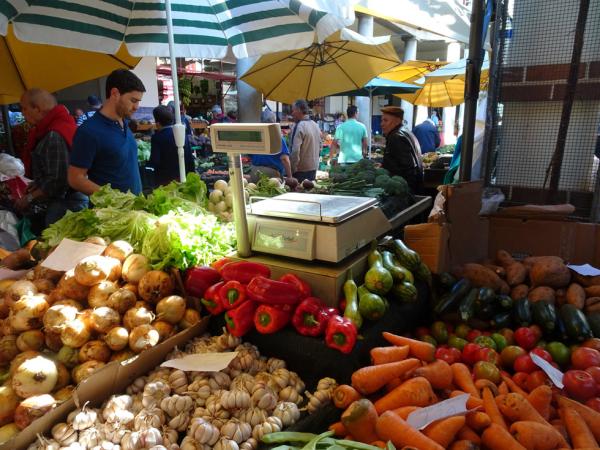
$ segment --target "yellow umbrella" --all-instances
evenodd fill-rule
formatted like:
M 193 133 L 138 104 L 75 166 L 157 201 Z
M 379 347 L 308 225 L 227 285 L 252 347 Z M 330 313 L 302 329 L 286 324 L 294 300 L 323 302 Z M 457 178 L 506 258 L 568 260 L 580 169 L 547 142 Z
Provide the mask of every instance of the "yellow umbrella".
M 447 62 L 418 60 L 411 60 L 403 63 L 379 75 L 379 77 L 395 81 L 409 83 L 413 82 L 421 78 L 427 74 L 447 64 Z
M 23 92 L 31 88 L 40 88 L 52 92 L 106 75 L 118 68 L 134 68 L 141 58 L 133 57 L 122 47 L 116 55 L 110 55 L 56 46 L 29 43 L 18 40 L 13 33 L 11 25 L 6 36 L 0 36 L 0 100 L 0 104 L 6 104 L 18 102 Z
M 316 43 L 307 48 L 297 51 L 284 51 L 263 56 L 240 78 L 261 92 L 269 99 L 286 103 L 292 103 L 297 99 L 305 98 L 309 100 L 345 91 L 359 89 L 380 73 L 398 64 L 398 57 L 388 37 L 366 38 L 346 28 L 328 38 L 321 44 Z

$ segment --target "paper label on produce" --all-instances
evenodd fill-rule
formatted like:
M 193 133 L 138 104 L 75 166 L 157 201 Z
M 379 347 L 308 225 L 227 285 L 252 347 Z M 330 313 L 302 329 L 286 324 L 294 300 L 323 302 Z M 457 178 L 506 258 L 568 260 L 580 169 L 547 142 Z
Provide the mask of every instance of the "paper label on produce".
M 16 271 L 5 268 L 0 268 L 0 280 L 11 279 L 18 280 L 25 276 L 25 274 L 29 271 L 28 269 L 24 270 L 18 270 Z
M 600 274 L 600 270 L 594 267 L 589 264 L 586 264 L 582 265 L 567 265 L 568 268 L 574 271 L 583 276 L 599 276 Z
M 548 362 L 539 356 L 533 353 L 530 353 L 530 357 L 535 364 L 543 370 L 550 379 L 554 385 L 561 389 L 564 387 L 563 378 L 564 374 L 559 370 L 554 367 Z
M 470 394 L 463 394 L 458 396 L 448 399 L 434 405 L 416 410 L 409 414 L 407 418 L 407 423 L 414 428 L 418 430 L 422 430 L 430 424 L 436 421 L 458 415 L 465 414 L 469 411 L 466 407 L 466 404 L 469 398 Z
M 166 361 L 161 364 L 161 367 L 168 367 L 185 371 L 214 372 L 225 369 L 238 354 L 238 352 L 227 352 L 225 353 L 207 353 L 187 355 L 183 357 Z
M 101 255 L 107 247 L 105 246 L 84 242 L 80 242 L 64 238 L 52 253 L 43 261 L 42 266 L 51 269 L 59 271 L 67 271 L 73 269 L 79 261 L 86 257 L 91 256 Z

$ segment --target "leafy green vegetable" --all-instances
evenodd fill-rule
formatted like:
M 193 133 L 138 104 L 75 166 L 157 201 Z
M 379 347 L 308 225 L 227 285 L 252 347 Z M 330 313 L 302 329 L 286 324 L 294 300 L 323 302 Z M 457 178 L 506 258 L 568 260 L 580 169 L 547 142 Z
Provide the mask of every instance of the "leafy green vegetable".
M 91 195 L 90 199 L 95 208 L 118 208 L 122 210 L 139 209 L 146 209 L 146 198 L 142 195 L 137 196 L 129 191 L 125 193 L 110 187 L 110 185 L 104 185 L 96 192 Z
M 256 189 L 247 188 L 248 194 L 252 196 L 263 197 L 272 197 L 286 193 L 285 188 L 271 181 L 270 177 L 262 173 L 259 173 L 259 179 L 256 183 Z
M 150 159 L 151 153 L 151 143 L 140 139 L 139 139 L 135 141 L 137 142 L 138 155 L 138 163 L 142 164 L 146 162 Z
M 207 206 L 207 190 L 206 185 L 197 173 L 189 173 L 184 183 L 179 183 L 174 181 L 165 186 L 158 187 L 148 196 L 147 201 L 146 210 L 158 215 L 162 215 L 176 209 L 180 209 L 189 212 L 202 212 Z
M 83 240 L 90 236 L 97 235 L 98 218 L 93 210 L 89 209 L 85 209 L 78 212 L 73 212 L 69 211 L 59 220 L 45 229 L 42 233 L 42 237 L 52 247 L 56 246 L 61 242 L 63 238 L 69 238 L 75 240 Z
M 130 243 L 134 248 L 138 249 L 142 248 L 144 238 L 152 229 L 159 218 L 145 211 L 133 210 L 125 211 L 114 208 L 95 209 L 96 216 L 100 219 L 97 227 L 99 236 L 107 237 L 113 240 L 124 240 Z

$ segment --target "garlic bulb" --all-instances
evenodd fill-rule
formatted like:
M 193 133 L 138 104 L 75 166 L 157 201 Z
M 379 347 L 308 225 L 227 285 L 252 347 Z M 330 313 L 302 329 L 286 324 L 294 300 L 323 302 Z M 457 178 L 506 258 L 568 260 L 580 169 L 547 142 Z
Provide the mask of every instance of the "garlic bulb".
M 305 389 L 305 384 L 300 377 L 296 372 L 290 371 L 290 377 L 289 386 L 293 386 L 299 394 L 303 393 Z
M 246 423 L 234 418 L 235 419 L 231 419 L 222 426 L 220 430 L 222 436 L 226 438 L 234 441 L 239 444 L 247 440 L 251 436 L 252 432 L 252 428 L 250 424 Z
M 76 410 L 75 414 L 72 416 L 70 421 L 74 430 L 84 430 L 91 427 L 95 424 L 98 419 L 98 415 L 96 410 L 92 409 L 87 409 L 85 404 L 80 410 Z
M 162 400 L 160 404 L 160 408 L 167 413 L 168 416 L 173 417 L 181 413 L 186 413 L 192 410 L 194 406 L 194 400 L 189 396 L 183 396 L 175 394 L 175 395 L 166 397 Z
M 185 394 L 188 388 L 188 384 L 187 377 L 184 371 L 179 370 L 175 370 L 169 375 L 168 382 L 171 388 L 171 390 L 177 394 Z
M 263 383 L 257 383 L 253 389 L 251 398 L 253 406 L 269 411 L 273 410 L 277 403 L 277 396 L 274 391 Z
M 252 431 L 252 437 L 258 441 L 260 441 L 264 435 L 272 433 L 281 431 L 282 423 L 280 419 L 276 417 L 272 416 L 267 419 L 266 421 L 261 424 L 255 426 Z
M 191 419 L 191 421 L 189 430 L 187 434 L 197 441 L 203 444 L 213 445 L 216 443 L 220 436 L 219 430 L 214 426 L 208 422 L 202 419 L 198 418 Z
M 302 403 L 303 398 L 298 392 L 295 387 L 291 386 L 287 386 L 286 388 L 282 389 L 279 393 L 279 400 L 286 402 L 292 402 L 298 404 Z
M 256 439 L 252 438 L 249 438 L 248 440 L 243 443 L 239 446 L 240 450 L 254 450 L 258 447 L 258 443 Z
M 151 407 L 146 409 L 142 409 L 134 418 L 133 429 L 136 431 L 140 431 L 141 429 L 150 427 L 159 428 L 163 426 L 166 420 L 163 410 L 159 408 L 155 407 Z
M 212 394 L 212 389 L 209 383 L 208 378 L 198 378 L 188 385 L 188 394 L 194 398 L 198 406 L 204 406 L 206 401 Z
M 231 378 L 226 374 L 222 372 L 212 372 L 209 380 L 209 384 L 213 391 L 221 389 L 228 389 L 231 383 Z
M 125 435 L 130 432 L 126 428 L 122 428 L 117 425 L 119 424 L 109 423 L 103 423 L 99 428 L 100 431 L 105 440 L 110 442 L 114 444 L 120 444 Z
M 298 407 L 296 403 L 288 402 L 280 402 L 276 407 L 273 412 L 273 416 L 277 417 L 281 420 L 283 427 L 287 427 L 295 423 L 300 417 L 300 412 Z
M 257 407 L 253 407 L 248 409 L 242 410 L 237 416 L 241 421 L 250 424 L 252 427 L 265 421 L 267 417 L 266 411 Z
M 231 391 L 238 390 L 243 390 L 249 392 L 251 392 L 255 384 L 255 380 L 253 376 L 247 373 L 242 373 L 234 378 L 231 383 L 229 388 Z
M 159 405 L 163 398 L 169 395 L 171 391 L 170 386 L 166 383 L 162 381 L 155 381 L 147 384 L 144 389 L 142 401 L 144 406 L 147 407 L 157 405 Z
M 178 432 L 175 430 L 171 428 L 165 427 L 162 428 L 163 441 L 163 445 L 164 445 L 168 447 L 173 444 L 177 445 L 179 438 Z
M 70 425 L 66 423 L 59 423 L 52 427 L 51 432 L 52 437 L 61 445 L 64 446 L 68 445 L 78 440 L 78 434 L 76 430 Z
M 237 442 L 236 441 L 225 438 L 221 438 L 215 445 L 213 448 L 215 450 L 239 450 L 239 447 Z
M 140 432 L 134 431 L 133 432 L 129 431 L 123 437 L 120 444 L 123 450 L 140 450 L 144 447 L 141 436 Z
M 330 404 L 332 392 L 329 390 L 318 390 L 313 394 L 308 393 L 310 392 L 305 392 L 309 400 L 305 408 L 311 415 L 313 413 L 325 405 Z
M 95 428 L 89 428 L 80 432 L 79 434 L 79 438 L 78 442 L 85 448 L 91 448 L 99 445 L 103 442 L 103 437 L 101 433 L 98 429 L 94 427 Z
M 332 378 L 328 377 L 326 377 L 319 380 L 316 391 L 328 390 L 332 390 L 336 388 L 338 384 L 336 380 Z
M 285 361 L 278 358 L 270 357 L 267 361 L 267 371 L 271 373 L 280 368 L 286 368 L 286 364 Z
M 231 410 L 234 409 L 244 409 L 250 407 L 251 403 L 251 398 L 248 392 L 244 390 L 233 390 L 231 391 L 225 391 L 221 396 L 221 403 L 225 409 Z
M 289 385 L 291 376 L 290 371 L 284 368 L 279 368 L 272 372 L 273 378 L 273 379 L 277 384 L 279 386 L 279 390 L 283 389 Z
M 182 432 L 186 430 L 189 424 L 191 419 L 188 411 L 174 416 L 169 420 L 168 425 L 170 428 L 180 432 Z
M 139 431 L 140 438 L 144 447 L 152 447 L 156 445 L 162 445 L 163 441 L 162 433 L 159 429 L 152 427 Z
M 144 388 L 147 383 L 147 378 L 142 376 L 135 379 L 132 384 L 129 385 L 126 390 L 126 393 L 130 395 L 143 392 Z
M 224 333 L 216 338 L 216 343 L 222 351 L 229 350 L 235 348 L 241 344 L 241 339 L 232 335 L 224 329 Z
M 171 368 L 161 367 L 156 369 L 149 374 L 147 378 L 147 382 L 159 381 L 168 382 L 169 377 L 171 373 Z
M 212 448 L 211 447 L 204 444 L 195 439 L 188 435 L 183 439 L 180 446 L 180 450 L 209 450 Z

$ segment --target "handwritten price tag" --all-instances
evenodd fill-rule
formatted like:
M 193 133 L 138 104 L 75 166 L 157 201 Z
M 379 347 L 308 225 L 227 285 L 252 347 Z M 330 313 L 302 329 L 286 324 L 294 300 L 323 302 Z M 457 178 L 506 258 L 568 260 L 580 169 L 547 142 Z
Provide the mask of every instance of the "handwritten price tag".
M 59 271 L 67 271 L 75 267 L 79 261 L 88 256 L 101 255 L 106 248 L 107 247 L 90 243 L 75 241 L 65 238 L 60 243 L 56 249 L 42 262 L 42 265 L 47 268 Z
M 531 353 L 530 352 L 530 356 L 535 364 L 543 370 L 550 379 L 554 385 L 561 389 L 564 387 L 563 380 L 563 373 L 559 370 L 554 367 L 544 359 L 535 354 Z
M 446 400 L 431 406 L 416 410 L 409 414 L 407 418 L 407 423 L 414 428 L 418 430 L 422 430 L 430 424 L 436 421 L 450 417 L 467 413 L 468 411 L 466 404 L 469 398 L 469 394 L 464 394 Z

